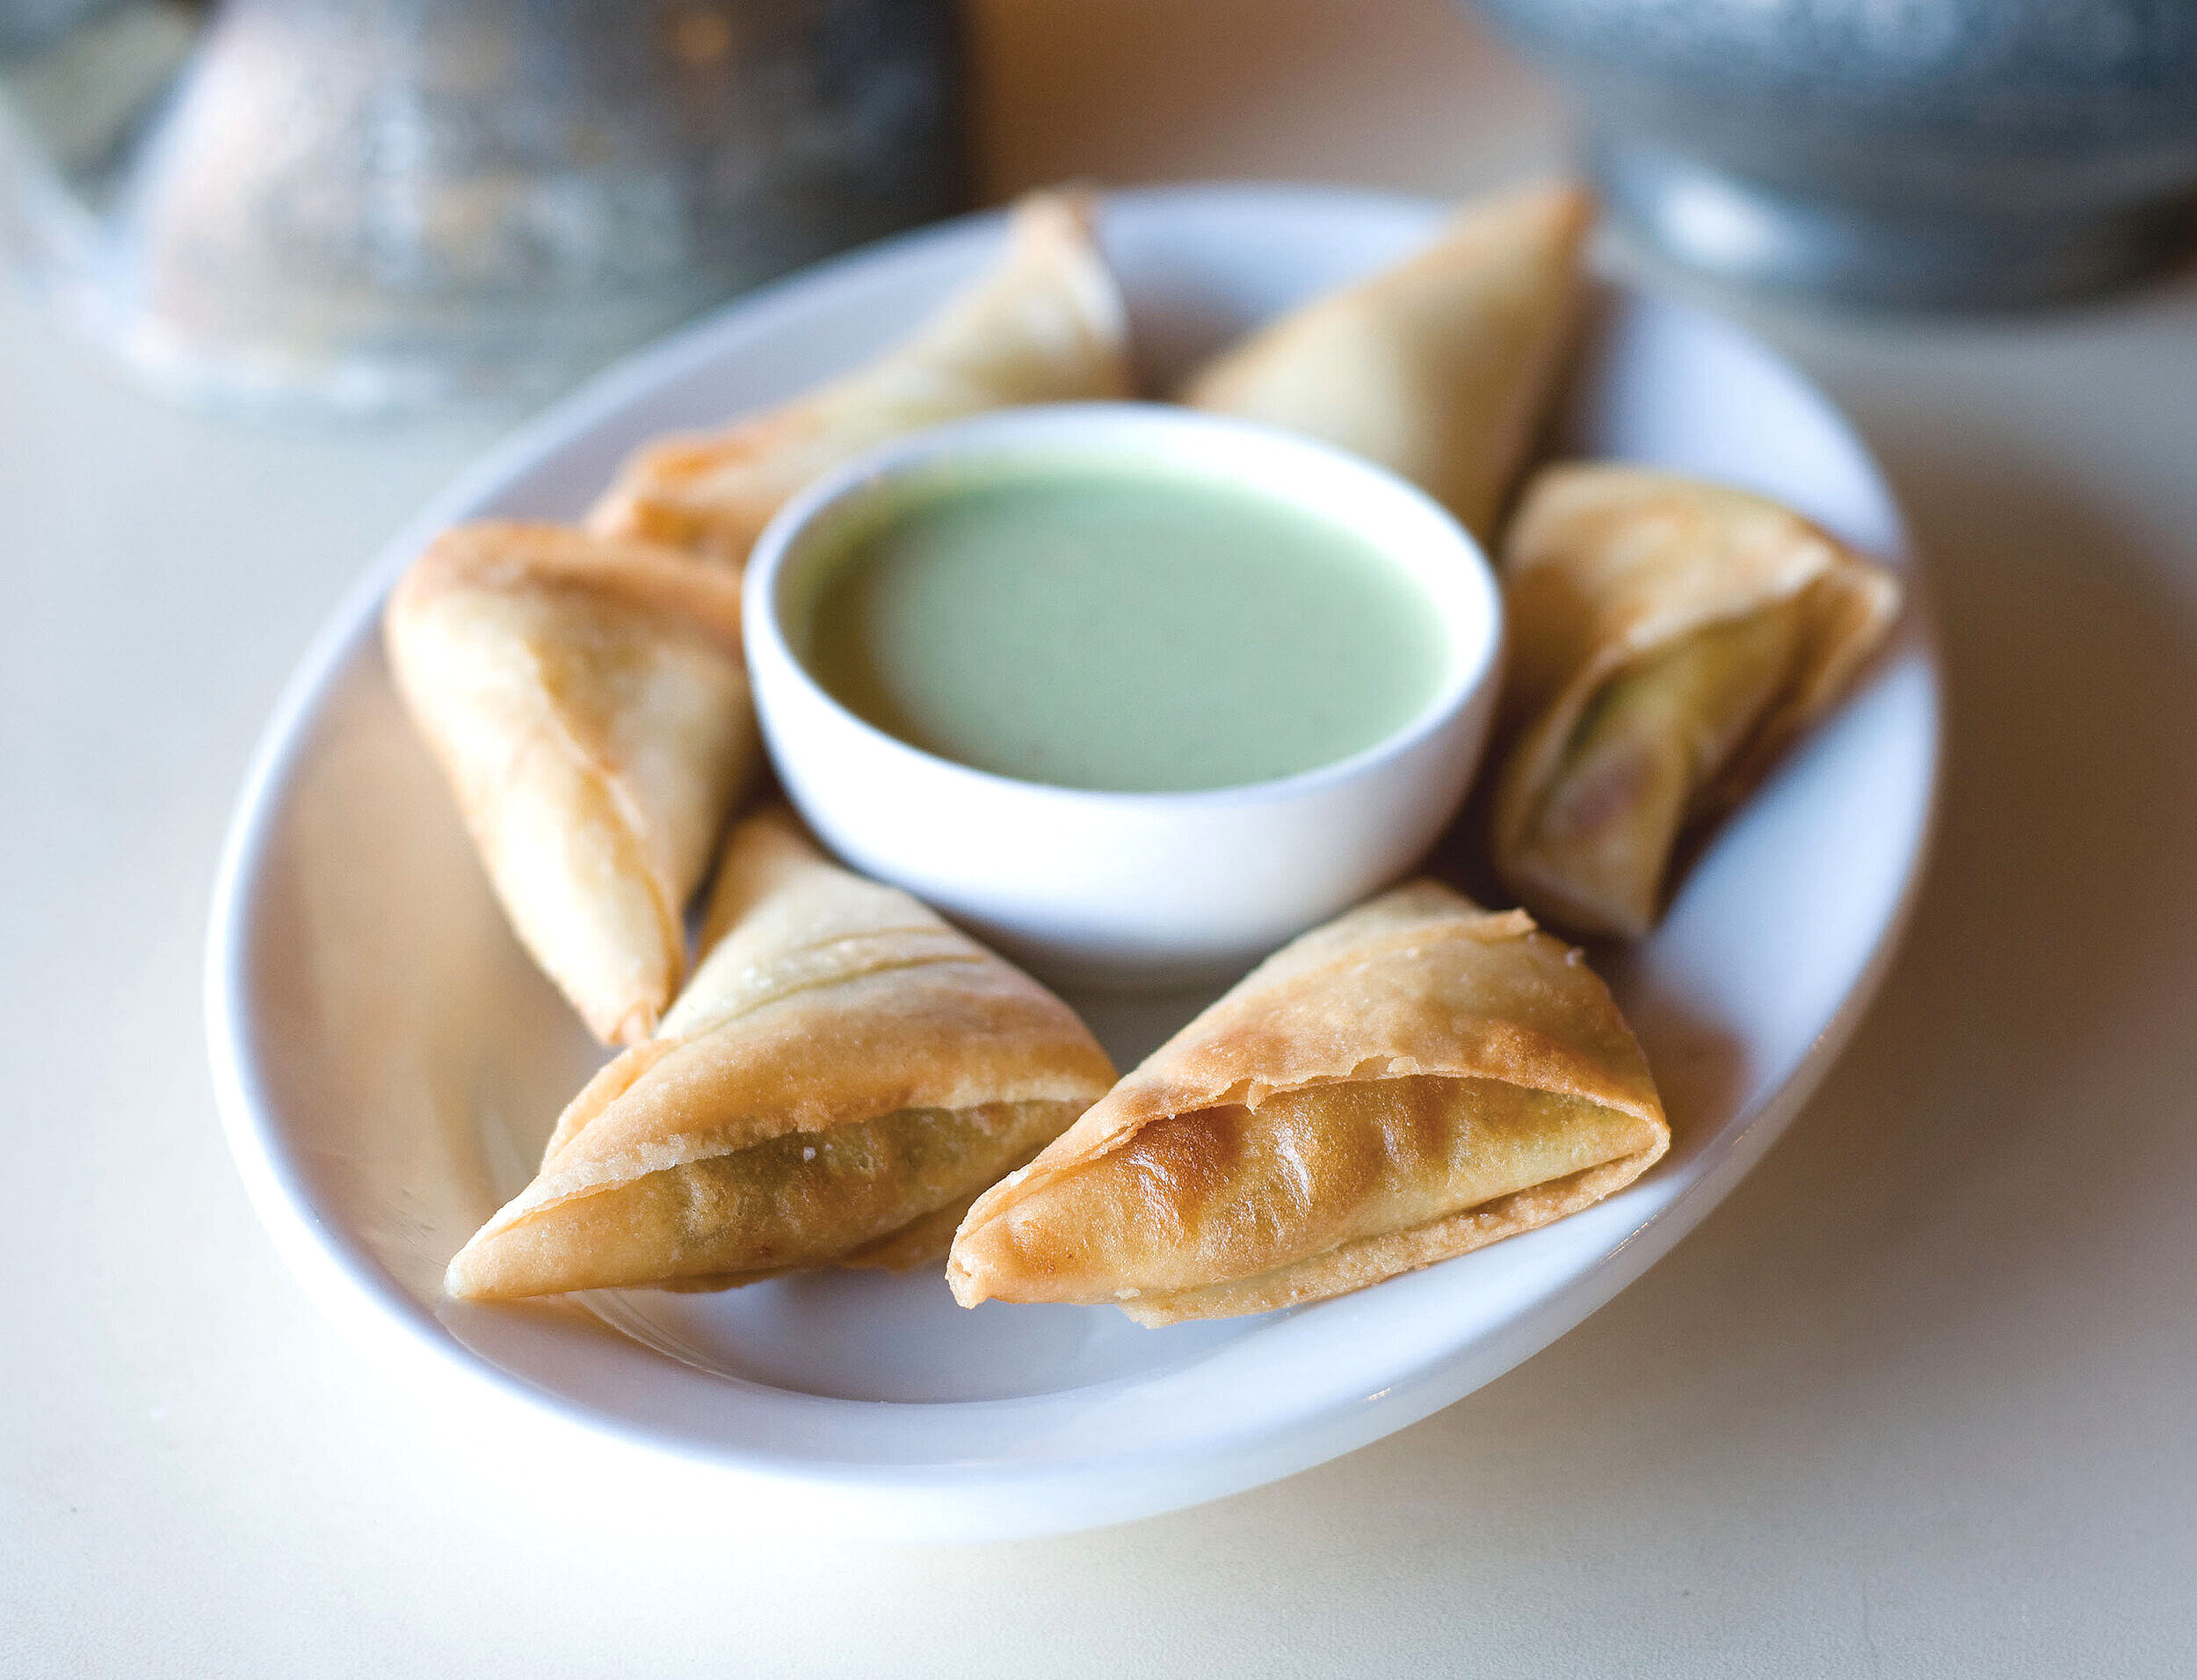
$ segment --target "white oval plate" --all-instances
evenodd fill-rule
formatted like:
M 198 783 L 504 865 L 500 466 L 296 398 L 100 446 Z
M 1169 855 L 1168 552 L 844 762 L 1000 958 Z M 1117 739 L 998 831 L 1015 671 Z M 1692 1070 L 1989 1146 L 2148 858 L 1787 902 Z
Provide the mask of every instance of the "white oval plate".
M 939 1278 L 820 1273 L 710 1297 L 627 1291 L 591 1303 L 490 1307 L 443 1300 L 441 1270 L 475 1227 L 527 1179 L 553 1118 L 601 1056 L 508 935 L 439 778 L 395 706 L 375 633 L 383 593 L 427 536 L 461 518 L 576 516 L 629 448 L 662 430 L 710 424 L 795 390 L 887 344 L 990 255 L 1001 224 L 985 214 L 845 257 L 732 306 L 616 369 L 533 424 L 424 512 L 345 599 L 301 663 L 261 742 L 233 822 L 214 903 L 207 974 L 210 1045 L 228 1139 L 259 1212 L 309 1290 L 382 1363 L 519 1453 L 552 1454 L 562 1485 L 686 1511 L 737 1511 L 743 1529 L 911 1539 L 999 1538 L 1095 1526 L 1192 1504 L 1311 1466 L 1412 1423 L 1497 1377 L 1605 1303 L 1704 1216 L 1780 1132 L 1844 1042 L 1889 959 L 1925 851 L 1939 752 L 1940 678 L 1924 613 L 1911 610 L 1888 658 L 1705 852 L 1657 935 L 1602 965 L 1646 1047 L 1668 1104 L 1676 1146 L 1644 1180 L 1574 1218 L 1352 1296 L 1258 1318 L 1146 1331 L 1110 1309 L 954 1305 Z M 1907 564 L 1901 518 L 1867 453 L 1822 396 L 1733 326 L 1649 295 L 1610 295 L 1571 394 L 1572 447 L 1697 473 L 1779 496 L 1869 551 Z M 1407 250 L 1438 214 L 1425 203 L 1320 190 L 1217 187 L 1124 192 L 1108 200 L 1104 235 L 1129 295 L 1141 358 L 1153 387 L 1253 321 Z M 1181 999 L 1091 1010 L 1125 1067 L 1187 1014 Z

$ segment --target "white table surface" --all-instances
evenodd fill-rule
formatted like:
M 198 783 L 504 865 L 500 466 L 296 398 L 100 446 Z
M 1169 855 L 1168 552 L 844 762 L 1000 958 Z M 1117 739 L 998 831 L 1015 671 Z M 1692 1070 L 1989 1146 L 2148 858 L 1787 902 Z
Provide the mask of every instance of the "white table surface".
M 498 429 L 477 418 L 370 431 L 243 429 L 157 407 L 11 297 L 0 306 L 0 1061 L 11 1095 L 0 1154 L 0 1676 L 1245 1674 L 2188 1676 L 2197 1665 L 2197 278 L 2131 297 L 2061 314 L 1968 324 L 1841 319 L 1758 305 L 1744 311 L 1845 403 L 1892 471 L 1933 563 L 1951 671 L 1951 749 L 1940 854 L 1903 959 L 1844 1063 L 1765 1165 L 1677 1252 L 1570 1337 L 1450 1411 L 1326 1468 L 1197 1511 L 1077 1538 L 955 1550 L 787 1543 L 723 1510 L 717 1544 L 562 1521 L 554 1481 L 492 1470 L 339 1339 L 277 1264 L 221 1148 L 200 1046 L 199 946 L 216 842 L 250 742 L 285 671 L 340 589 L 397 523 Z M 1258 173 L 1461 192 L 1555 156 L 1561 131 L 1548 92 L 1432 0 L 984 0 L 985 177 L 992 193 L 1069 172 L 1120 181 Z

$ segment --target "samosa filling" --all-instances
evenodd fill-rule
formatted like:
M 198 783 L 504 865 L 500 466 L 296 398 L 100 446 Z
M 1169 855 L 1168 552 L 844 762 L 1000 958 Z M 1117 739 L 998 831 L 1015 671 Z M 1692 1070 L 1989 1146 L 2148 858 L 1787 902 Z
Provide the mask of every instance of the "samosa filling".
M 1125 1146 L 1068 1170 L 1025 1198 L 987 1237 L 1013 1252 L 1013 1270 L 1040 1272 L 1061 1299 L 1094 1301 L 1191 1289 L 1251 1278 L 1360 1239 L 1407 1230 L 1636 1152 L 1653 1142 L 1654 1129 L 1637 1117 L 1590 1100 L 1484 1079 L 1411 1076 L 1316 1086 L 1270 1095 L 1254 1109 L 1234 1104 L 1196 1111 L 1147 1125 Z
M 1700 793 L 1743 744 L 1789 677 L 1797 643 L 1798 613 L 1789 603 L 1735 621 L 1704 627 L 1619 672 L 1584 709 L 1519 848 L 1516 866 L 1521 874 L 1607 931 L 1642 932 L 1654 919 L 1670 856 Z
M 911 1109 L 811 1132 L 789 1133 L 745 1148 L 643 1175 L 634 1180 L 548 1207 L 499 1235 L 481 1265 L 501 1272 L 492 1294 L 518 1295 L 764 1271 L 828 1262 L 991 1183 L 1065 1128 L 1081 1105 L 1055 1101 L 984 1104 L 963 1110 Z

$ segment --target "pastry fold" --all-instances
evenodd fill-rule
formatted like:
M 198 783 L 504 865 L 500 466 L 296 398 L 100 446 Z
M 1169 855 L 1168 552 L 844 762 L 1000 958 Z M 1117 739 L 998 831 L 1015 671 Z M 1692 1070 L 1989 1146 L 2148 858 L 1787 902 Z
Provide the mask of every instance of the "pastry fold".
M 1004 252 L 991 269 L 951 299 L 915 333 L 874 362 L 801 398 L 717 432 L 660 439 L 634 453 L 591 511 L 587 525 L 600 534 L 657 539 L 739 565 L 778 507 L 812 480 L 867 447 L 922 427 L 997 408 L 1130 395 L 1126 311 L 1114 281 L 1093 243 L 1089 204 L 1079 195 L 1048 193 L 1023 199 L 1011 215 Z
M 456 527 L 432 544 L 399 583 L 384 611 L 384 641 L 398 691 L 446 775 L 496 892 L 522 942 L 601 1039 L 632 1043 L 646 1037 L 675 995 L 685 969 L 685 907 L 702 879 L 729 810 L 760 757 L 741 647 L 738 581 L 672 549 L 605 539 L 551 525 L 487 522 Z
M 1831 705 L 1886 634 L 1902 599 L 1897 579 L 1787 509 L 1751 494 L 1630 466 L 1603 463 L 1551 466 L 1533 480 L 1505 538 L 1503 559 L 1511 663 L 1504 709 L 1513 740 L 1498 775 L 1492 808 L 1491 858 L 1505 885 L 1533 911 L 1577 932 L 1641 936 L 1658 919 L 1677 844 L 1742 801 L 1799 732 Z
M 968 1199 L 1056 1136 L 1113 1083 L 1113 1068 L 1087 1029 L 1059 999 L 908 896 L 827 864 L 781 809 L 740 822 L 730 836 L 706 923 L 720 936 L 653 1039 L 619 1055 L 578 1094 L 558 1121 L 536 1180 L 483 1227 L 449 1265 L 446 1285 L 455 1297 L 504 1299 L 605 1286 L 725 1287 L 819 1264 L 908 1265 L 939 1256 Z
M 1506 493 L 1534 443 L 1562 366 L 1582 296 L 1580 253 L 1594 213 L 1591 198 L 1577 186 L 1558 184 L 1468 206 L 1417 256 L 1363 282 L 1321 296 L 1263 329 L 1197 373 L 1182 395 L 1190 405 L 1282 426 L 1342 446 L 1400 474 L 1439 500 L 1476 536 L 1488 540 Z
M 1390 891 L 1284 947 L 1132 1072 L 1029 1167 L 979 1197 L 954 1240 L 947 1274 L 957 1300 L 1113 1303 L 1144 1324 L 1256 1313 L 1352 1291 L 1563 1217 L 1628 1184 L 1667 1149 L 1670 1133 L 1645 1061 L 1606 989 L 1572 949 L 1537 931 L 1524 912 L 1488 913 L 1441 885 L 1423 880 Z

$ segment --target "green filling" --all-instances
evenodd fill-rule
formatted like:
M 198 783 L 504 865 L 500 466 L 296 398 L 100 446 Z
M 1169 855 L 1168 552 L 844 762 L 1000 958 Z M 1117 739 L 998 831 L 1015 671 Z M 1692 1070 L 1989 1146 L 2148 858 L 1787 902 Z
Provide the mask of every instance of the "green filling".
M 1618 673 L 1585 708 L 1522 844 L 1521 867 L 1582 913 L 1592 912 L 1610 931 L 1642 931 L 1655 917 L 1670 857 L 1700 794 L 1743 743 L 1788 677 L 1797 626 L 1789 608 L 1705 627 Z
M 556 1277 L 542 1287 L 562 1290 L 636 1285 L 772 1271 L 826 1263 L 987 1186 L 1056 1134 L 1073 1118 L 1074 1104 L 1033 1102 L 982 1105 L 965 1110 L 909 1109 L 820 1131 L 788 1133 L 746 1148 L 643 1175 L 632 1182 L 557 1205 L 518 1227 Z

